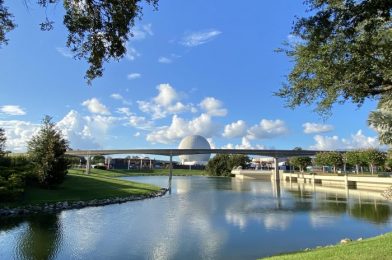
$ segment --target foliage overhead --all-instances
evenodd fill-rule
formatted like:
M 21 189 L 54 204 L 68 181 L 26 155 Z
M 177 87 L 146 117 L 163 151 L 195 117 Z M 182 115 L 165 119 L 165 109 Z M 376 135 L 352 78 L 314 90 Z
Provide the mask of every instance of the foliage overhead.
M 387 94 L 383 95 L 378 104 L 377 110 L 370 113 L 368 120 L 369 125 L 375 129 L 376 129 L 379 135 L 379 139 L 381 143 L 386 144 L 392 145 L 392 93 L 388 95 Z M 392 71 L 392 66 L 391 69 Z
M 53 186 L 61 183 L 67 173 L 68 161 L 65 156 L 65 153 L 68 147 L 68 141 L 64 139 L 60 131 L 56 129 L 55 124 L 51 121 L 51 117 L 47 116 L 43 119 L 41 128 L 38 134 L 32 137 L 32 138 L 28 143 L 28 153 L 31 160 L 34 165 L 35 171 L 38 177 L 39 182 L 42 186 L 47 187 Z
M 391 19 L 392 1 L 388 0 L 337 0 L 333 1 L 327 0 L 306 0 L 312 15 L 297 20 L 293 28 L 292 35 L 295 43 L 287 43 L 289 49 L 281 50 L 296 63 L 288 77 L 288 82 L 275 94 L 286 99 L 288 106 L 293 108 L 302 104 L 310 104 L 316 102 L 317 106 L 316 110 L 321 113 L 328 113 L 335 102 L 342 103 L 349 100 L 360 105 L 368 98 L 378 98 L 382 95 L 392 93 L 392 23 Z
M 64 24 L 68 30 L 68 35 L 66 43 L 73 53 L 75 58 L 84 59 L 89 63 L 89 67 L 86 73 L 85 77 L 90 85 L 92 80 L 103 75 L 103 63 L 112 59 L 117 60 L 121 59 L 126 53 L 126 44 L 129 38 L 133 36 L 130 30 L 134 25 L 136 19 L 142 18 L 142 4 L 145 2 L 152 5 L 157 9 L 158 0 L 63 0 L 63 4 L 65 11 Z M 14 23 L 12 15 L 4 4 L 4 0 L 0 0 L 0 46 L 7 43 L 5 34 L 15 28 L 16 24 Z M 59 4 L 61 0 L 37 0 L 38 5 L 46 9 L 51 5 Z M 41 30 L 47 31 L 54 28 L 54 22 L 47 17 L 44 22 L 40 23 Z

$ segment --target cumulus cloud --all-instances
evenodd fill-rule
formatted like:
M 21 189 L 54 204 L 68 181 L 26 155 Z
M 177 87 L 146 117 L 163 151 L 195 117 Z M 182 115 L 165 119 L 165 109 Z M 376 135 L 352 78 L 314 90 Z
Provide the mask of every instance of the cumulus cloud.
M 96 149 L 102 147 L 102 142 L 107 138 L 110 127 L 120 119 L 110 116 L 98 115 L 88 116 L 84 116 L 80 115 L 77 111 L 71 110 L 64 118 L 57 123 L 57 127 L 61 130 L 65 137 L 70 141 L 70 145 L 72 148 L 83 149 Z
M 145 101 L 141 100 L 137 101 L 140 110 L 145 113 L 151 114 L 153 119 L 165 118 L 168 114 L 174 114 L 181 113 L 187 111 L 192 111 L 192 104 L 186 105 L 179 101 L 180 100 L 180 96 L 174 88 L 169 84 L 161 84 L 157 86 L 157 90 L 159 91 L 158 95 L 149 101 Z
M 373 148 L 377 148 L 381 146 L 378 141 L 376 136 L 371 137 L 369 136 L 365 136 L 362 132 L 362 130 L 358 130 L 356 134 L 352 134 L 350 138 L 340 138 L 337 136 L 326 136 L 318 135 L 314 136 L 315 144 L 309 147 L 311 148 L 309 149 L 322 150 L 350 149 Z
M 147 130 L 151 130 L 153 126 L 153 122 L 149 120 L 142 116 L 131 115 L 129 118 L 129 125 L 138 129 Z
M 214 29 L 210 29 L 210 30 L 201 31 L 189 33 L 184 36 L 180 42 L 183 45 L 189 47 L 193 47 L 201 45 L 206 43 L 214 39 L 219 36 L 222 32 L 218 30 Z
M 210 115 L 206 114 L 201 114 L 200 116 L 188 121 L 175 115 L 172 117 L 172 121 L 170 125 L 161 127 L 154 130 L 147 135 L 147 141 L 154 143 L 159 143 L 168 144 L 172 143 L 177 142 L 181 139 L 186 136 L 195 134 L 205 136 L 203 137 L 209 138 L 216 134 L 219 129 L 219 125 L 213 122 Z
M 0 121 L 0 127 L 5 130 L 5 134 L 7 138 L 6 145 L 6 149 L 16 152 L 23 152 L 27 150 L 27 143 L 31 138 L 34 135 L 39 131 L 39 124 L 34 124 L 30 122 L 17 120 L 11 120 L 9 121 Z
M 246 136 L 250 139 L 266 139 L 275 137 L 283 135 L 287 133 L 288 133 L 288 129 L 286 126 L 285 122 L 279 119 L 273 120 L 262 119 L 259 124 L 252 126 L 248 131 L 248 135 Z
M 123 96 L 117 93 L 113 93 L 113 95 L 112 93 L 110 97 L 117 100 L 123 100 Z
M 0 113 L 1 113 L 8 115 L 25 115 L 26 113 L 20 106 L 16 105 L 5 105 L 0 107 Z
M 127 77 L 129 80 L 133 80 L 136 79 L 141 78 L 142 75 L 139 73 L 131 73 L 127 75 Z
M 252 145 L 250 141 L 247 137 L 242 137 L 241 142 L 241 144 L 239 144 L 235 145 L 231 143 L 225 144 L 227 145 L 222 146 L 222 149 L 265 149 L 265 146 L 257 144 L 256 145 Z
M 91 113 L 105 115 L 109 115 L 110 113 L 106 106 L 100 102 L 97 98 L 92 98 L 83 102 L 82 105 L 86 107 Z M 118 97 L 121 95 L 117 96 Z
M 223 103 L 219 100 L 213 97 L 205 97 L 199 105 L 206 113 L 212 116 L 226 116 L 227 114 L 227 109 L 223 108 Z
M 120 107 L 122 108 L 118 108 L 116 112 L 122 114 L 127 115 L 125 116 L 129 116 L 133 115 L 133 114 L 128 107 Z
M 322 124 L 314 123 L 307 122 L 302 125 L 304 129 L 304 133 L 308 134 L 321 133 L 329 132 L 333 130 L 335 128 L 331 125 L 326 124 Z
M 223 137 L 230 138 L 234 138 L 244 136 L 246 133 L 247 126 L 245 122 L 246 121 L 240 120 L 236 121 L 238 122 L 234 122 L 225 126 L 224 130 Z

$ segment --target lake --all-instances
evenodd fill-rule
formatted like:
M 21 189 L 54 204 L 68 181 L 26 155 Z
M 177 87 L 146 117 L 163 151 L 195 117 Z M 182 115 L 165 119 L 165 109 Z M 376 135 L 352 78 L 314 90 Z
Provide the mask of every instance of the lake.
M 268 180 L 240 180 L 233 178 L 214 178 L 196 176 L 192 177 L 173 177 L 171 193 L 159 198 L 106 206 L 63 211 L 57 214 L 47 215 L 39 215 L 10 220 L 0 219 L 0 259 L 201 259 L 255 259 L 259 257 L 337 243 L 343 238 L 358 239 L 378 235 L 392 230 L 392 204 L 380 198 L 377 192 L 365 192 L 316 186 L 309 184 L 285 183 L 277 184 Z M 126 179 L 168 187 L 168 177 L 162 176 L 152 177 L 130 177 Z

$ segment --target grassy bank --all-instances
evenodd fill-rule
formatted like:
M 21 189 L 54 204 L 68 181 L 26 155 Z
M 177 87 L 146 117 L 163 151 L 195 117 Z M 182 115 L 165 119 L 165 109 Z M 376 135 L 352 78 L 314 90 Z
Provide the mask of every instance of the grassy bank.
M 281 255 L 276 256 L 268 258 L 263 258 L 270 260 L 281 260 L 312 259 L 351 259 L 355 260 L 360 259 L 391 259 L 392 255 L 392 233 L 387 233 L 387 234 L 363 240 L 364 241 L 357 241 L 346 244 L 320 248 L 304 252 L 299 252 Z
M 94 175 L 110 177 L 119 177 L 142 176 L 168 176 L 169 172 L 169 170 L 168 169 L 138 170 L 123 170 L 115 169 L 109 170 L 91 169 L 91 173 Z M 176 169 L 173 169 L 173 175 L 176 176 L 188 176 L 207 175 L 207 172 L 203 170 Z M 79 173 L 81 174 L 85 172 L 85 169 L 72 169 L 71 172 Z
M 36 187 L 27 187 L 21 200 L 10 204 L 0 204 L 0 207 L 9 206 L 14 207 L 31 204 L 40 204 L 64 201 L 85 201 L 97 199 L 103 199 L 115 197 L 124 197 L 134 195 L 148 194 L 159 190 L 159 187 L 152 185 L 117 179 L 110 175 L 101 174 L 94 169 L 90 175 L 81 174 L 81 171 L 75 170 L 70 170 L 65 180 L 58 188 L 53 190 L 43 189 Z

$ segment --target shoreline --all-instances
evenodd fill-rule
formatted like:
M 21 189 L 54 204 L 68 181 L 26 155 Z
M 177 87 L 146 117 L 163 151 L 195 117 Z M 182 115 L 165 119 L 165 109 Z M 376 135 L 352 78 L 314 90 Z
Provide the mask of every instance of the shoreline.
M 89 207 L 95 207 L 116 204 L 121 204 L 127 202 L 134 201 L 138 201 L 142 200 L 155 198 L 164 196 L 168 192 L 168 188 L 162 188 L 158 191 L 143 195 L 134 195 L 122 197 L 115 197 L 103 199 L 97 199 L 82 201 L 62 201 L 50 203 L 45 203 L 41 205 L 33 204 L 11 208 L 8 207 L 0 208 L 0 218 L 8 218 L 26 216 L 43 213 L 56 213 L 60 212 L 64 210 L 79 209 Z

